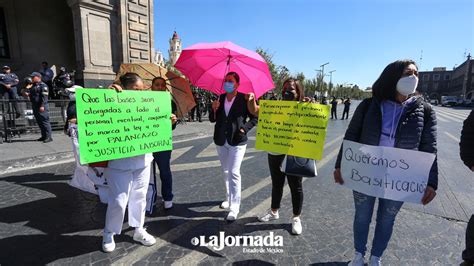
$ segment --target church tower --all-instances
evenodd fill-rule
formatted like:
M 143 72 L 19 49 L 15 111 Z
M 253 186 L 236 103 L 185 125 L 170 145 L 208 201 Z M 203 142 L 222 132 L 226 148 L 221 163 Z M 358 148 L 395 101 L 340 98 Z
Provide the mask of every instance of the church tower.
M 166 67 L 165 66 L 164 58 L 161 51 L 159 50 L 153 50 L 153 63 L 158 65 L 162 67 Z
M 175 30 L 172 38 L 171 38 L 169 42 L 170 44 L 169 53 L 169 57 L 170 63 L 173 67 L 180 55 L 182 50 L 182 47 L 181 40 Z

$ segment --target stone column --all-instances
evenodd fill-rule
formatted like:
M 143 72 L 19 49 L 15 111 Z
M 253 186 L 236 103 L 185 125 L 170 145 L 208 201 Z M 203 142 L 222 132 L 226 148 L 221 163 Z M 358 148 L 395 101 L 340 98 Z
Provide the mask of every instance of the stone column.
M 105 86 L 111 83 L 115 78 L 115 72 L 118 68 L 122 60 L 121 55 L 122 44 L 118 33 L 118 4 L 113 0 L 67 0 L 73 14 L 76 48 L 77 68 L 76 81 L 86 87 L 96 87 L 100 85 Z
M 120 6 L 121 36 L 123 45 L 122 56 L 124 62 L 133 63 L 148 63 L 152 62 L 153 40 L 153 0 L 120 0 Z

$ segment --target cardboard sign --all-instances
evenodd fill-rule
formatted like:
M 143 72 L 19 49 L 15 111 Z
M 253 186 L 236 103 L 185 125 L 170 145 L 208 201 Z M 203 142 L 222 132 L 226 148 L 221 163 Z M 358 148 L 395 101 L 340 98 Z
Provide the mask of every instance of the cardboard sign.
M 265 100 L 260 102 L 259 119 L 257 127 L 256 148 L 261 150 L 319 160 L 322 158 L 328 120 L 329 111 L 329 106 L 325 105 L 292 101 L 279 101 Z
M 427 184 L 430 170 L 435 159 L 435 155 L 431 153 L 387 147 L 365 145 L 344 139 L 342 153 L 341 170 L 342 178 L 345 180 L 343 185 L 351 189 L 371 196 L 399 201 L 417 203 L 421 204 L 421 200 L 424 194 Z
M 171 108 L 171 97 L 169 92 L 139 91 L 124 91 L 119 93 L 111 89 L 77 89 L 76 94 L 77 116 L 79 137 L 80 157 L 81 163 L 90 163 L 142 155 L 147 153 L 172 149 Z

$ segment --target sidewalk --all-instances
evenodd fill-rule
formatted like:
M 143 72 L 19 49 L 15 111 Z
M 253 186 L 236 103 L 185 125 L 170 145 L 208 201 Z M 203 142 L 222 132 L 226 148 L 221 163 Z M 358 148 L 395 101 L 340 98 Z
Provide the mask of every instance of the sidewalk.
M 52 165 L 61 162 L 66 162 L 75 160 L 72 151 L 72 144 L 70 138 L 61 131 L 53 131 L 53 137 L 54 141 L 49 143 L 44 143 L 36 141 L 40 136 L 39 134 L 29 134 L 14 138 L 12 143 L 6 143 L 0 144 L 0 174 L 11 172 L 21 169 L 33 168 L 37 166 Z M 186 140 L 203 136 L 209 136 L 213 131 L 213 125 L 208 120 L 201 123 L 197 122 L 188 122 L 178 125 L 173 132 L 173 141 L 177 141 Z

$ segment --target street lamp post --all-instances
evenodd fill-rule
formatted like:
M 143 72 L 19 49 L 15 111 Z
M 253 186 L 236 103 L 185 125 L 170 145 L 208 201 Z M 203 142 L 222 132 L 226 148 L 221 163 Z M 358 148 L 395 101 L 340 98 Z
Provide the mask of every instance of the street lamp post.
M 319 84 L 318 88 L 314 88 L 316 89 L 317 92 L 318 90 L 318 96 L 320 96 L 322 92 L 321 90 L 321 86 Z M 320 73 L 321 75 L 321 70 L 315 69 L 315 71 Z M 320 79 L 317 75 L 316 73 L 316 80 L 320 80 Z
M 329 89 L 329 93 L 331 96 L 332 90 L 332 73 L 336 71 L 337 70 L 331 70 L 333 71 L 329 71 L 330 78 Z
M 324 69 L 325 65 L 327 65 L 330 63 L 328 62 L 324 64 L 323 64 L 320 66 L 322 70 L 321 71 L 321 80 L 320 84 L 321 88 L 320 90 L 322 91 L 324 80 Z

